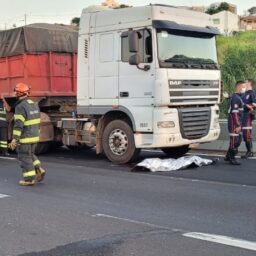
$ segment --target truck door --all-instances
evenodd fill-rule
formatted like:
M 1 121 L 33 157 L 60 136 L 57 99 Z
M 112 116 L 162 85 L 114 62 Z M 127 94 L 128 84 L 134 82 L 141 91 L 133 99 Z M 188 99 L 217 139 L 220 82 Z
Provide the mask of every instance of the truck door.
M 155 68 L 153 60 L 152 47 L 152 37 L 151 30 L 147 29 L 141 29 L 137 31 L 139 35 L 139 53 L 141 61 L 140 67 L 145 67 L 143 66 L 148 65 L 149 69 L 148 71 L 140 70 L 137 66 L 133 66 L 129 64 L 129 60 L 130 56 L 134 54 L 129 52 L 129 43 L 127 31 L 123 31 L 121 37 L 121 44 L 120 46 L 121 50 L 121 54 L 119 64 L 119 105 L 123 107 L 128 108 L 130 112 L 134 115 L 134 120 L 140 120 L 136 122 L 136 130 L 138 131 L 147 132 L 152 131 L 152 115 L 153 98 L 155 75 Z
M 109 106 L 118 105 L 118 60 L 117 62 L 118 54 L 118 34 L 115 32 L 105 32 L 101 33 L 96 33 L 95 56 L 95 98 L 93 104 L 96 105 L 100 105 Z

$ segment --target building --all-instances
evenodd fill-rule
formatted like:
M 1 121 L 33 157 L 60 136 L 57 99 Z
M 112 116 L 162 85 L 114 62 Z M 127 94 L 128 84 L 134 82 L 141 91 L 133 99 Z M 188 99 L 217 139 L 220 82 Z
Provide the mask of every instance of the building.
M 256 15 L 250 15 L 248 16 L 242 17 L 241 20 L 241 30 L 245 31 L 256 30 Z
M 102 6 L 105 6 L 111 8 L 116 8 L 120 6 L 115 0 L 104 0 L 106 1 L 102 3 Z
M 239 23 L 240 19 L 238 15 L 233 13 L 229 11 L 223 11 L 210 16 L 212 17 L 213 25 L 214 27 L 218 28 L 221 34 L 226 35 L 231 35 L 235 32 L 238 32 L 239 30 Z

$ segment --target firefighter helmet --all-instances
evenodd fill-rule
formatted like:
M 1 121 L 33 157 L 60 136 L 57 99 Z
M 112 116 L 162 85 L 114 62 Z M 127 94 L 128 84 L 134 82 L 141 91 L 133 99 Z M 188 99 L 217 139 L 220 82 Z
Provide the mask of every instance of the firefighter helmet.
M 21 96 L 28 95 L 30 90 L 29 86 L 27 84 L 23 83 L 20 83 L 16 84 L 16 85 L 14 89 L 14 92 L 18 95 L 16 96 Z

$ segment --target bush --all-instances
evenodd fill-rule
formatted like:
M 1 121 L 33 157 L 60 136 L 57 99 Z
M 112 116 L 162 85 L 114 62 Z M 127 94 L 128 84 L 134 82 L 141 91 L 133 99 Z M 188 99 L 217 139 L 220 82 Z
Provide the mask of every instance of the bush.
M 221 68 L 222 75 L 222 79 L 224 83 L 224 87 L 227 92 L 231 95 L 234 91 L 234 86 L 237 80 L 253 79 L 256 80 L 256 32 L 246 32 L 244 33 L 239 33 L 235 36 L 230 38 L 224 37 L 220 37 L 217 39 L 219 59 Z M 228 100 L 220 105 L 221 114 L 221 118 L 227 117 Z

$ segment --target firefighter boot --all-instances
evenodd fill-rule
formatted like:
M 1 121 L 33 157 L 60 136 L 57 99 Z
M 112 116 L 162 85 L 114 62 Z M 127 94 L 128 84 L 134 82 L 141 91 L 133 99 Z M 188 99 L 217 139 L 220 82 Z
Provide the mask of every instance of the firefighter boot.
M 241 163 L 236 160 L 235 156 L 237 151 L 235 150 L 237 149 L 233 149 L 231 150 L 230 151 L 230 161 L 229 159 L 230 164 L 235 165 L 240 165 Z
M 252 142 L 246 142 L 246 146 L 247 150 L 246 154 L 243 156 L 241 157 L 244 159 L 248 159 L 249 157 L 253 157 L 252 146 Z
M 230 150 L 232 149 L 228 149 L 228 150 L 224 159 L 224 161 L 230 161 Z
M 44 169 L 40 167 L 35 167 L 36 175 L 36 181 L 38 182 L 42 182 L 44 178 L 46 173 Z
M 36 181 L 34 180 L 20 180 L 19 183 L 19 185 L 24 186 L 32 186 L 36 184 Z

